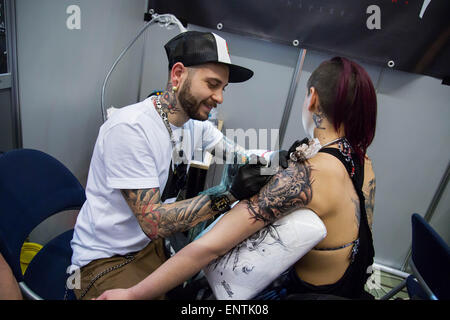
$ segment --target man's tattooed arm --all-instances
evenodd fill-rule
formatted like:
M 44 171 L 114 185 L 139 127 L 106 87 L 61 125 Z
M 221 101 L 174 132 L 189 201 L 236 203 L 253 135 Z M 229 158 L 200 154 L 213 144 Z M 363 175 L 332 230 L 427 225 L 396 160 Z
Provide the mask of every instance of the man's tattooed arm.
M 210 218 L 217 213 L 211 209 L 211 202 L 209 196 L 205 195 L 201 195 L 193 198 L 169 204 L 163 204 L 160 200 L 160 193 L 159 188 L 151 188 L 153 189 L 121 190 L 126 201 L 136 217 L 142 229 L 147 236 L 152 239 L 169 236 L 174 233 L 188 230 L 200 222 Z
M 250 156 L 245 148 L 244 148 L 233 141 L 229 139 L 224 135 L 221 141 L 215 145 L 211 151 L 211 154 L 224 160 L 227 164 L 233 163 L 237 163 L 241 164 L 246 162 Z
M 312 201 L 312 189 L 311 166 L 306 162 L 289 162 L 288 168 L 281 170 L 271 178 L 268 184 L 263 187 L 258 194 L 249 199 L 247 202 L 248 211 L 251 215 L 253 219 L 269 224 L 278 219 L 288 214 L 296 209 L 305 207 Z

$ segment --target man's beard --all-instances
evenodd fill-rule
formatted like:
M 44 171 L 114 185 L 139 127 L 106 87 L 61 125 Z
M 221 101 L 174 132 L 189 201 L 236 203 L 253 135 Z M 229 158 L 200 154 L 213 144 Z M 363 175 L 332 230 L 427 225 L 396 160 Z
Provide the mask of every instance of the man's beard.
M 203 101 L 199 102 L 191 93 L 191 81 L 190 77 L 188 77 L 182 87 L 179 93 L 178 99 L 181 106 L 187 115 L 192 119 L 197 120 L 204 121 L 208 119 L 208 117 L 202 117 L 198 111 Z

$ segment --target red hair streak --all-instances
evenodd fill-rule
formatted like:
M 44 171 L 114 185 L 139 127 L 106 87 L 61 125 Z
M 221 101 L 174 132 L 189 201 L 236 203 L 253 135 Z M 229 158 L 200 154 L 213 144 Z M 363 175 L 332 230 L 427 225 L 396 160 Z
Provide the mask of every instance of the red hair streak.
M 341 63 L 342 69 L 336 88 L 336 97 L 333 110 L 333 124 L 336 131 L 343 123 L 345 130 L 345 135 L 361 163 L 363 163 L 368 146 L 372 143 L 375 134 L 377 111 L 377 102 L 376 93 L 371 80 L 368 74 L 361 66 L 354 62 L 342 57 L 334 57 L 331 61 Z M 350 87 L 353 82 L 353 89 Z

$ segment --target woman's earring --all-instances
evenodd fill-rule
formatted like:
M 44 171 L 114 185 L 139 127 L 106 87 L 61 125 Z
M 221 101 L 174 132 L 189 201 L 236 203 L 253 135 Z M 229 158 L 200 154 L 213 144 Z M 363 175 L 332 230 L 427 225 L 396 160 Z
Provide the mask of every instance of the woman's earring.
M 178 91 L 178 87 L 174 86 L 172 88 L 172 93 L 176 93 Z

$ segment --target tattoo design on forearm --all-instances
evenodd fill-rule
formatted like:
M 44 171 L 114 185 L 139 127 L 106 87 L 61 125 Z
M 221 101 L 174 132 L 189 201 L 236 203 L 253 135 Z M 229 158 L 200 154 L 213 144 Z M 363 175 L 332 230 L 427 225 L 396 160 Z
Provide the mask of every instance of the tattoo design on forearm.
M 312 191 L 311 168 L 307 162 L 293 162 L 289 161 L 289 167 L 281 170 L 272 177 L 268 184 L 263 187 L 258 194 L 249 199 L 247 203 L 248 210 L 253 219 L 263 221 L 266 225 L 286 215 L 296 209 L 304 207 L 312 201 Z
M 155 239 L 159 237 L 166 237 L 178 232 L 186 231 L 194 226 L 198 223 L 212 217 L 214 213 L 211 209 L 209 196 L 205 195 L 198 196 L 193 198 L 169 204 L 164 204 L 160 202 L 160 192 L 157 187 L 152 189 L 130 190 L 121 190 L 124 197 L 137 219 L 142 229 L 150 239 Z
M 247 154 L 247 150 L 238 144 L 228 138 L 224 135 L 221 141 L 215 145 L 213 150 L 211 150 L 212 155 L 213 155 L 224 161 L 228 164 L 241 164 L 246 163 L 250 155 Z M 217 163 L 221 164 L 219 160 Z

